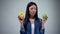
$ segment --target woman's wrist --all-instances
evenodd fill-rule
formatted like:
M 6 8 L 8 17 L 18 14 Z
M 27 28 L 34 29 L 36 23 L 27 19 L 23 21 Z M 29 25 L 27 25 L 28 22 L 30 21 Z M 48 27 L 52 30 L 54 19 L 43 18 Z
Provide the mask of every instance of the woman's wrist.
M 44 24 L 42 24 L 42 31 L 44 28 Z
M 21 28 L 24 28 L 23 23 L 21 23 Z

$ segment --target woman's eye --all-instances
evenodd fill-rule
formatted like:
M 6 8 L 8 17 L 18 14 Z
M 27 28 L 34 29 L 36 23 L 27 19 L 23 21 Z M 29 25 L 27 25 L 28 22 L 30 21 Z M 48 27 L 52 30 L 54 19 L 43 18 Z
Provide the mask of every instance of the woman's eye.
M 36 10 L 36 8 L 31 8 L 32 11 L 33 9 Z
M 32 7 L 31 10 L 33 9 Z

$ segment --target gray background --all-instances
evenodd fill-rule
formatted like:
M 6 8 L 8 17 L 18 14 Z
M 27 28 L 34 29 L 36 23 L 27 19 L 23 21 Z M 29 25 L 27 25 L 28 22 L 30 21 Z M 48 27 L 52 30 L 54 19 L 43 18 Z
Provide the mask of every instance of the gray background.
M 45 11 L 48 15 L 48 19 L 46 23 L 45 24 L 45 34 L 59 34 L 60 32 L 60 25 L 59 27 L 60 23 L 60 16 L 59 12 L 60 14 L 59 10 L 59 6 L 60 8 L 59 3 L 60 1 L 56 0 L 0 0 L 0 34 L 19 34 L 20 29 L 20 25 L 19 21 L 17 17 L 19 12 L 22 12 L 22 10 L 25 14 L 27 4 L 32 1 L 36 3 L 38 7 L 38 12 L 39 10 L 38 14 L 41 19 L 42 17 L 42 15 Z

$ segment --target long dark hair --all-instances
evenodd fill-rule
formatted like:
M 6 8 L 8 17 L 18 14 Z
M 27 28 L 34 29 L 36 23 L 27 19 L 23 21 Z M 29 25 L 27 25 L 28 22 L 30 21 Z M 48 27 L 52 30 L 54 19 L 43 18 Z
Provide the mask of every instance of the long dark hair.
M 37 7 L 36 3 L 32 2 L 29 2 L 27 6 L 26 11 L 24 22 L 23 25 L 24 23 L 24 28 L 26 28 L 26 26 L 30 17 L 29 12 L 29 7 L 33 5 L 35 5 L 36 7 L 36 13 L 34 17 L 37 21 L 40 27 L 40 21 L 38 17 L 38 7 Z

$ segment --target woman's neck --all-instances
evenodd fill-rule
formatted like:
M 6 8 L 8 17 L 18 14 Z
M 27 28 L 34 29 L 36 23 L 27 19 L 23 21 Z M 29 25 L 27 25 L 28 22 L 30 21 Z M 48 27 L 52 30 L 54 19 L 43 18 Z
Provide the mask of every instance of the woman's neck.
M 32 25 L 34 22 L 35 18 L 29 18 L 29 19 Z
M 34 17 L 30 17 L 30 19 L 36 19 Z
M 29 18 L 32 19 L 36 19 L 34 18 Z

